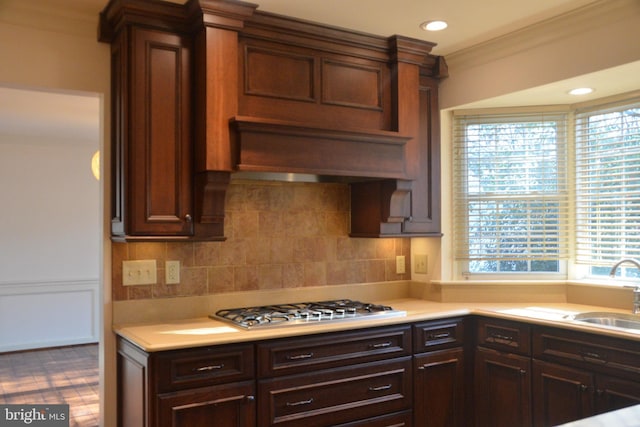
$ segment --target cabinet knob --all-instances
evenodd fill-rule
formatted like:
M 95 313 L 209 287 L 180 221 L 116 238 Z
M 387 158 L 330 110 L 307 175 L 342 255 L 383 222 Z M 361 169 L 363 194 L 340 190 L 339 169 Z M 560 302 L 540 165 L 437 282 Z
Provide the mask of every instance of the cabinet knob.
M 527 374 L 527 371 L 523 369 L 520 369 L 519 373 L 524 376 L 525 375 Z
M 192 221 L 192 216 L 190 214 L 186 214 L 184 219 L 187 223 L 191 223 Z
M 580 384 L 580 389 L 582 392 L 586 392 L 588 390 L 588 386 L 584 384 Z
M 251 402 L 255 401 L 255 396 L 251 395 L 249 395 L 245 397 L 245 399 L 247 402 Z

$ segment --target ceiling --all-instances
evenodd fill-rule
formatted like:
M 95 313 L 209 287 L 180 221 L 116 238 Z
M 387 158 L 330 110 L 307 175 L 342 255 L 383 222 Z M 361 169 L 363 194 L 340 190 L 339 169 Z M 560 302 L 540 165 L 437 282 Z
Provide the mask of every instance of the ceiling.
M 362 0 L 254 0 L 260 10 L 383 36 L 396 34 L 435 42 L 434 54 L 446 56 L 577 9 L 607 0 Z M 78 127 L 76 133 L 89 132 L 88 120 L 81 112 L 91 111 L 95 118 L 100 116 L 96 105 L 87 108 L 87 97 L 5 88 L 0 88 L 0 134 L 20 132 L 20 128 L 27 132 L 61 132 L 75 122 Z M 37 14 L 60 17 L 65 14 L 79 22 L 84 17 L 85 23 L 94 28 L 98 13 L 106 6 L 107 0 L 1 0 L 0 4 L 0 17 L 12 8 L 21 10 L 23 16 L 29 17 Z M 605 80 L 601 72 L 581 77 L 576 83 L 599 84 L 598 97 L 640 88 L 637 77 L 640 73 L 640 61 L 607 72 Z M 548 103 L 563 88 L 574 83 L 566 81 L 527 91 L 527 105 Z M 421 30 L 418 24 L 431 19 L 444 19 L 450 24 L 446 30 L 434 33 Z M 491 106 L 521 105 L 517 99 L 522 99 L 522 92 L 490 100 Z M 34 125 L 35 117 L 39 117 L 39 125 Z M 180 3 L 185 0 L 169 0 Z M 63 103 L 62 96 L 69 97 Z
M 581 7 L 596 2 L 593 0 L 402 0 L 255 0 L 259 5 L 258 10 L 276 13 L 383 36 L 400 35 L 438 43 L 431 53 L 439 55 L 446 55 Z M 436 19 L 446 20 L 450 26 L 445 30 L 440 32 L 426 32 L 418 27 L 423 22 Z

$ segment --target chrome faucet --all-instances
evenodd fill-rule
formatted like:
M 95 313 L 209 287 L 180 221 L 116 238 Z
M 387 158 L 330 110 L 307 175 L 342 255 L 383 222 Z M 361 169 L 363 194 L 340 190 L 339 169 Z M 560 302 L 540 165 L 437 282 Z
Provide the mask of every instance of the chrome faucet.
M 619 261 L 611 268 L 610 273 L 610 278 L 615 278 L 616 271 L 620 265 L 627 262 L 632 264 L 640 270 L 640 262 L 634 259 L 626 258 Z M 633 306 L 633 311 L 632 309 L 633 314 L 640 314 L 640 286 L 632 286 L 634 295 Z

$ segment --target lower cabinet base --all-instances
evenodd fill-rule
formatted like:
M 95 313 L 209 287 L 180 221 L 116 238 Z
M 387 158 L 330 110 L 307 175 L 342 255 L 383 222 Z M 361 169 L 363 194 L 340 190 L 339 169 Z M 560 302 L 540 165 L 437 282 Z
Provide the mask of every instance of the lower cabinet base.
M 258 427 L 275 426 L 308 426 L 362 425 L 366 424 L 349 424 L 349 422 L 365 418 L 370 418 L 409 409 L 412 403 L 411 355 L 395 359 L 317 371 L 306 374 L 301 374 L 258 381 Z

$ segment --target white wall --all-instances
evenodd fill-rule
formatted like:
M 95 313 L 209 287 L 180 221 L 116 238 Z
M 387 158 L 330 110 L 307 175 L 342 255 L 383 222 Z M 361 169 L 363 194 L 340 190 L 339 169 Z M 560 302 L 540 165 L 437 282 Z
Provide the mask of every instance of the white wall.
M 98 218 L 100 206 L 98 181 L 92 176 L 90 168 L 91 157 L 98 147 L 96 140 L 85 144 L 63 145 L 44 140 L 33 143 L 21 140 L 6 141 L 7 137 L 0 135 L 0 195 L 3 208 L 0 213 L 0 283 L 30 281 L 97 280 L 99 271 L 99 248 L 100 226 Z
M 0 0 L 0 47 L 0 85 L 48 89 L 56 91 L 79 91 L 92 94 L 99 98 L 101 111 L 101 147 L 104 172 L 109 170 L 110 160 L 104 149 L 105 141 L 109 141 L 110 77 L 110 46 L 97 41 L 98 13 L 108 3 L 104 0 Z M 105 174 L 100 190 L 102 217 L 100 254 L 102 261 L 99 266 L 101 281 L 100 310 L 102 318 L 100 328 L 100 413 L 102 426 L 116 426 L 115 338 L 111 329 L 111 269 L 108 213 L 109 175 Z
M 99 287 L 100 209 L 99 184 L 90 171 L 91 157 L 98 147 L 97 136 L 90 141 L 64 142 L 48 141 L 46 137 L 27 137 L 0 134 L 0 183 L 0 198 L 3 208 L 0 213 L 0 352 L 98 341 L 99 307 L 98 303 Z

